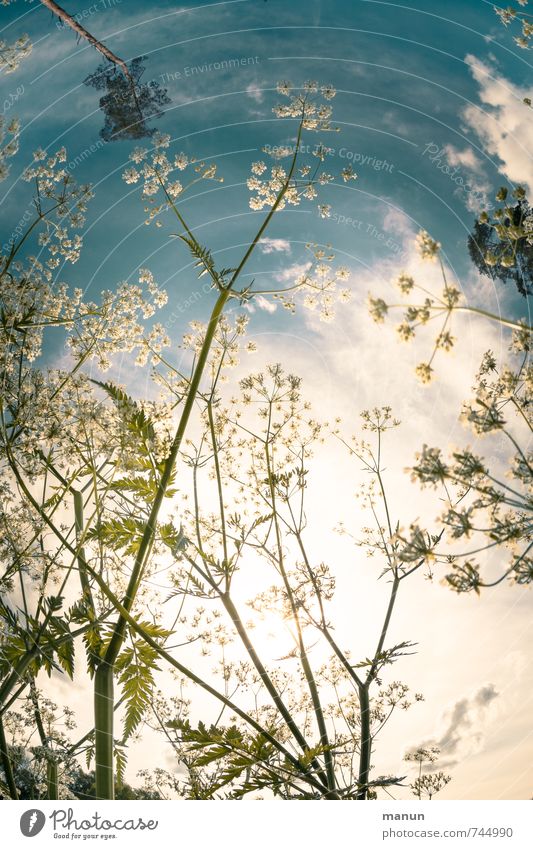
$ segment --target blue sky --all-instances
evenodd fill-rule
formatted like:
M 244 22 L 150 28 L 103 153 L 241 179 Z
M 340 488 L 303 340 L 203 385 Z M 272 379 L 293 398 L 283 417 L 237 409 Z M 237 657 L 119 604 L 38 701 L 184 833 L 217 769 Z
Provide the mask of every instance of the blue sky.
M 285 77 L 297 85 L 308 77 L 337 87 L 333 119 L 342 131 L 324 139 L 334 150 L 327 162 L 333 174 L 352 162 L 357 182 L 328 186 L 324 200 L 332 205 L 333 217 L 322 222 L 313 203 L 277 214 L 268 233 L 280 249 L 258 251 L 248 271 L 266 287 L 307 260 L 305 242 L 331 243 L 340 262 L 351 267 L 354 299 L 333 326 L 322 325 L 313 314 L 255 311 L 250 331 L 259 341 L 262 360 L 285 357 L 305 380 L 311 398 L 325 416 L 335 411 L 352 422 L 362 407 L 390 402 L 405 424 L 391 454 L 398 460 L 392 470 L 400 521 L 438 512 L 415 487 L 406 489 L 403 468 L 424 440 L 444 445 L 465 440 L 456 419 L 484 349 L 505 350 L 506 341 L 498 329 L 467 320 L 456 353 L 443 362 L 436 384 L 422 390 L 412 375 L 420 349 L 400 347 L 390 329 L 375 330 L 363 306 L 367 290 L 383 288 L 403 267 L 437 285 L 438 273 L 421 267 L 412 249 L 412 238 L 422 226 L 442 243 L 447 266 L 472 303 L 520 317 L 529 307 L 511 287 L 482 280 L 471 270 L 465 241 L 483 197 L 491 200 L 498 186 L 524 183 L 533 195 L 530 113 L 521 102 L 533 83 L 529 54 L 518 49 L 485 0 L 435 0 L 407 3 L 372 0 L 236 0 L 214 3 L 65 0 L 64 6 L 124 60 L 146 54 L 146 77 L 166 86 L 171 103 L 156 127 L 172 136 L 172 149 L 217 162 L 224 185 L 206 184 L 183 204 L 183 212 L 200 241 L 209 245 L 221 266 L 232 266 L 262 218 L 249 209 L 246 184 L 251 162 L 263 157 L 262 146 L 290 143 L 295 126 L 273 117 L 276 81 Z M 99 54 L 57 24 L 39 3 L 18 1 L 0 9 L 0 36 L 9 41 L 27 31 L 35 47 L 15 75 L 1 77 L 3 98 L 24 86 L 11 111 L 22 119 L 21 149 L 0 192 L 3 233 L 9 233 L 27 207 L 31 193 L 19 176 L 38 145 L 52 151 L 65 144 L 77 180 L 94 183 L 96 195 L 89 207 L 81 260 L 59 276 L 93 294 L 136 276 L 139 267 L 148 266 L 170 297 L 162 316 L 176 344 L 191 319 L 206 318 L 211 294 L 190 298 L 201 287 L 185 249 L 173 236 L 177 224 L 168 216 L 162 228 L 146 227 L 139 186 L 126 185 L 121 176 L 134 142 L 99 142 L 103 119 L 96 91 L 82 82 L 99 65 Z M 458 599 L 439 587 L 420 582 L 415 596 L 406 600 L 397 624 L 397 639 L 416 638 L 421 652 L 410 664 L 413 687 L 425 689 L 427 710 L 422 724 L 415 719 L 387 742 L 392 753 L 401 748 L 398 739 L 441 738 L 451 706 L 462 696 L 466 706 L 461 742 L 467 753 L 447 794 L 451 798 L 526 798 L 531 795 L 531 696 L 525 683 L 532 662 L 525 649 L 533 634 L 527 590 L 502 587 L 481 599 Z M 335 464 L 326 458 L 318 474 L 348 504 L 354 480 L 334 481 Z M 334 498 L 316 506 L 317 516 L 328 529 L 338 521 Z M 498 693 L 496 712 L 481 709 L 476 696 L 490 682 Z M 338 612 L 348 635 L 352 635 L 352 610 L 347 606 Z M 369 612 L 383 604 L 375 589 L 370 589 Z M 477 193 L 460 188 L 460 181 L 477 188 Z M 135 375 L 122 372 L 124 382 L 134 382 Z M 216 66 L 235 59 L 230 69 Z M 344 586 L 349 598 L 351 575 Z
M 474 56 L 512 84 L 525 85 L 529 66 L 495 17 L 490 3 L 474 1 L 409 5 L 379 2 L 282 3 L 277 0 L 195 4 L 183 9 L 168 1 L 147 6 L 134 0 L 68 3 L 68 10 L 126 60 L 142 53 L 148 56 L 145 77 L 164 84 L 172 101 L 157 128 L 170 133 L 176 146 L 197 157 L 215 158 L 225 179 L 224 186 L 185 203 L 188 220 L 215 251 L 224 250 L 223 264 L 231 264 L 232 245 L 242 244 L 257 225 L 257 216 L 249 212 L 244 184 L 249 166 L 264 144 L 277 145 L 291 139 L 291 132 L 270 113 L 277 96 L 272 91 L 278 78 L 289 77 L 296 83 L 309 77 L 332 83 L 338 90 L 334 115 L 342 133 L 326 140 L 334 149 L 332 171 L 352 162 L 360 178 L 355 185 L 330 188 L 327 199 L 341 218 L 321 226 L 319 237 L 365 265 L 400 252 L 395 234 L 383 231 L 383 219 L 388 209 L 400 210 L 416 227 L 425 226 L 445 247 L 447 257 L 462 277 L 468 267 L 464 240 L 474 217 L 468 202 L 477 198 L 461 188 L 437 167 L 449 161 L 437 152 L 450 147 L 456 154 L 456 176 L 467 182 L 473 177 L 489 191 L 506 182 L 498 172 L 499 162 L 462 118 L 465 107 L 481 108 L 479 85 L 466 58 Z M 144 226 L 138 187 L 125 187 L 120 175 L 133 143 L 114 141 L 87 155 L 88 147 L 97 143 L 102 122 L 97 92 L 83 85 L 83 78 L 97 67 L 99 55 L 54 21 L 38 3 L 17 3 L 0 13 L 6 38 L 28 31 L 36 46 L 16 77 L 26 90 L 15 106 L 26 124 L 18 162 L 22 164 L 39 144 L 51 149 L 65 143 L 70 161 L 84 155 L 75 177 L 98 187 L 91 206 L 83 258 L 68 275 L 73 283 L 98 289 L 133 274 L 148 259 L 158 279 L 184 288 L 183 255 L 168 234 L 175 229 L 171 221 L 161 232 Z M 276 237 L 288 232 L 293 243 L 317 239 L 317 221 L 309 206 L 278 215 L 269 235 Z M 2 210 L 9 219 L 26 200 L 29 188 L 19 181 L 10 191 Z M 226 71 L 208 67 L 232 58 L 247 62 Z M 265 263 L 258 260 L 252 271 L 272 271 L 272 257 Z M 459 161 L 470 151 L 470 168 Z

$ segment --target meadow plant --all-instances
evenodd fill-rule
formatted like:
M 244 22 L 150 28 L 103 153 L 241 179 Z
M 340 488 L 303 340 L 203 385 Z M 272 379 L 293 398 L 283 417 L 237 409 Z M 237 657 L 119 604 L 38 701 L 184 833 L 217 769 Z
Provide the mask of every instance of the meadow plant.
M 180 238 L 193 255 L 199 276 L 208 275 L 215 299 L 207 324 L 194 326 L 186 343 L 193 347 L 189 371 L 156 375 L 166 399 L 148 403 L 131 398 L 118 386 L 92 377 L 108 370 L 116 354 L 136 356 L 137 366 L 165 364 L 163 351 L 170 341 L 161 323 L 145 324 L 168 299 L 146 268 L 139 271 L 139 286 L 126 282 L 92 302 L 57 279 L 60 267 L 77 261 L 83 243 L 75 230 L 81 228 L 91 187 L 77 185 L 65 167 L 65 149 L 50 154 L 38 149 L 24 177 L 35 184 L 33 219 L 0 260 L 2 295 L 2 459 L 4 589 L 22 601 L 4 605 L 3 676 L 0 692 L 3 714 L 44 669 L 74 674 L 74 641 L 83 635 L 89 673 L 94 676 L 96 791 L 100 798 L 112 798 L 114 790 L 114 759 L 124 757 L 119 748 L 138 727 L 152 683 L 151 672 L 159 646 L 170 635 L 160 623 L 142 621 L 138 608 L 146 602 L 143 582 L 163 552 L 180 550 L 181 532 L 161 518 L 163 505 L 174 493 L 176 462 L 204 380 L 213 377 L 213 358 L 226 348 L 232 331 L 223 316 L 228 303 L 242 306 L 254 297 L 253 287 L 238 288 L 239 278 L 278 208 L 315 198 L 320 186 L 334 179 L 322 171 L 323 157 L 319 153 L 310 164 L 301 163 L 300 144 L 304 132 L 330 130 L 332 89 L 310 82 L 294 92 L 285 82 L 278 87 L 285 100 L 275 113 L 297 123 L 297 143 L 284 169 L 276 160 L 267 179 L 250 185 L 253 206 L 266 211 L 243 256 L 229 269 L 217 269 L 209 249 L 198 242 L 180 209 L 181 195 L 197 181 L 217 179 L 215 167 L 177 153 L 169 159 L 170 137 L 158 134 L 151 151 L 136 149 L 124 177 L 130 183 L 142 178 L 149 220 L 157 223 L 163 214 L 174 214 L 182 228 Z M 311 294 L 329 319 L 339 280 L 347 279 L 345 269 L 331 276 L 324 257 L 316 251 L 317 270 L 283 289 L 261 295 L 281 298 L 292 311 L 296 292 Z M 62 369 L 38 365 L 53 332 L 59 333 L 67 352 Z M 114 680 L 118 677 L 127 703 L 124 732 L 119 741 L 114 733 Z M 236 319 L 235 335 L 243 335 L 245 317 Z M 255 180 L 266 169 L 256 163 L 251 167 Z M 8 748 L 2 746 L 5 770 L 8 774 Z M 73 590 L 72 577 L 78 577 L 79 591 Z M 342 180 L 356 177 L 344 171 Z M 136 611 L 134 636 L 131 614 Z M 109 608 L 119 613 L 114 622 Z
M 533 567 L 531 556 L 531 490 L 533 463 L 530 446 L 533 423 L 531 417 L 532 369 L 530 358 L 532 328 L 526 320 L 514 320 L 465 303 L 459 289 L 448 281 L 439 245 L 423 230 L 417 238 L 417 246 L 422 259 L 440 263 L 443 285 L 440 297 L 418 284 L 411 275 L 401 273 L 395 282 L 407 302 L 420 292 L 425 298 L 416 303 L 400 304 L 369 297 L 369 308 L 374 321 L 381 324 L 390 311 L 400 309 L 405 313 L 397 329 L 402 341 L 410 341 L 419 329 L 432 321 L 438 322 L 439 326 L 430 357 L 416 367 L 417 376 L 425 384 L 434 378 L 433 364 L 439 351 L 451 351 L 456 341 L 450 330 L 455 313 L 467 313 L 498 324 L 511 331 L 507 362 L 499 363 L 491 350 L 485 353 L 472 389 L 473 397 L 464 403 L 460 419 L 472 432 L 477 441 L 486 440 L 491 459 L 487 460 L 469 445 L 456 448 L 447 460 L 443 449 L 426 445 L 418 452 L 410 472 L 413 480 L 424 487 L 432 487 L 441 491 L 446 505 L 439 522 L 446 531 L 451 548 L 443 552 L 439 547 L 440 539 L 429 547 L 435 560 L 446 567 L 445 581 L 457 592 L 479 591 L 483 587 L 492 587 L 506 580 L 522 585 L 532 583 Z M 429 552 L 425 534 L 415 525 L 405 539 L 415 555 Z M 513 232 L 506 224 L 498 235 L 509 251 L 514 243 L 524 237 L 523 228 Z M 479 556 L 497 554 L 498 567 L 489 562 L 487 576 L 482 578 Z M 502 570 L 502 551 L 507 562 Z M 523 197 L 521 190 L 516 196 Z
M 487 354 L 473 400 L 463 414 L 479 435 L 496 431 L 514 446 L 512 487 L 468 450 L 446 463 L 435 449 L 423 448 L 412 473 L 418 481 L 446 488 L 447 513 L 432 533 L 414 524 L 403 534 L 389 504 L 383 469 L 383 437 L 396 423 L 388 406 L 363 413 L 363 439 L 343 436 L 340 423 L 320 423 L 302 396 L 299 378 L 274 364 L 243 379 L 232 396 L 230 370 L 256 349 L 246 335 L 253 298 L 275 300 L 291 314 L 301 305 L 331 322 L 337 304 L 350 299 L 349 269 L 337 266 L 330 246 L 308 244 L 312 257 L 306 271 L 280 287 L 262 288 L 241 281 L 277 210 L 312 202 L 325 220 L 332 211 L 319 192 L 336 178 L 325 170 L 327 147 L 302 143 L 307 132 L 333 132 L 331 103 L 336 91 L 311 80 L 298 89 L 282 81 L 275 116 L 289 122 L 297 143 L 264 150 L 265 158 L 253 162 L 247 182 L 255 227 L 242 254 L 223 269 L 186 220 L 183 201 L 198 183 L 220 181 L 216 166 L 174 149 L 170 134 L 153 134 L 149 147 L 135 147 L 123 175 L 126 185 L 140 185 L 147 224 L 157 227 L 168 218 L 178 224 L 177 244 L 190 252 L 196 274 L 207 280 L 211 311 L 206 321 L 192 322 L 176 359 L 167 327 L 155 318 L 170 300 L 148 268 L 91 301 L 58 278 L 66 264 L 78 261 L 90 186 L 78 186 L 65 166 L 67 152 L 37 150 L 23 176 L 34 185 L 33 218 L 0 258 L 1 456 L 1 556 L 0 745 L 5 794 L 18 798 L 13 758 L 31 748 L 39 789 L 51 798 L 64 797 L 74 762 L 81 754 L 95 764 L 96 798 L 112 799 L 125 770 L 127 747 L 146 723 L 159 731 L 174 750 L 184 777 L 144 770 L 149 789 L 196 799 L 233 798 L 265 793 L 284 799 L 370 799 L 403 783 L 403 774 L 373 776 L 372 760 L 378 736 L 391 717 L 423 698 L 397 679 L 388 680 L 389 667 L 414 649 L 409 641 L 389 645 L 390 624 L 404 581 L 445 558 L 455 590 L 482 587 L 479 568 L 463 556 L 440 552 L 445 527 L 454 540 L 477 533 L 513 549 L 506 575 L 523 584 L 531 580 L 527 490 L 532 463 L 501 411 L 513 409 L 527 428 L 531 373 L 527 363 L 530 327 L 462 304 L 459 290 L 447 281 L 439 244 L 423 231 L 417 241 L 422 258 L 442 264 L 443 292 L 436 298 L 403 273 L 397 282 L 404 297 L 421 290 L 422 303 L 405 304 L 400 336 L 407 340 L 434 317 L 442 321 L 432 355 L 417 371 L 424 381 L 431 379 L 436 352 L 452 348 L 451 322 L 455 311 L 468 311 L 505 323 L 515 331 L 512 354 L 520 363 L 500 370 Z M 384 612 L 370 656 L 361 658 L 337 636 L 333 611 L 338 567 L 314 556 L 309 517 L 310 460 L 327 438 L 365 470 L 371 484 L 362 489 L 362 505 L 373 518 L 368 529 L 338 528 L 372 555 L 389 590 Z M 81 642 L 94 690 L 94 721 L 78 741 L 71 742 L 72 720 L 45 697 L 38 680 L 43 673 L 73 676 Z M 148 397 L 135 397 L 108 376 L 119 359 L 150 374 Z M 220 711 L 210 724 L 196 721 L 183 682 L 217 702 Z M 416 797 L 431 797 L 449 781 L 442 772 L 421 773 L 412 785 Z M 280 656 L 274 658 L 259 630 L 269 620 L 288 638 Z M 177 696 L 165 697 L 157 690 L 157 673 L 163 667 L 175 674 Z M 396 305 L 371 297 L 371 314 L 380 322 Z M 58 340 L 65 352 L 58 365 L 47 353 Z M 356 178 L 349 166 L 337 176 L 343 183 Z

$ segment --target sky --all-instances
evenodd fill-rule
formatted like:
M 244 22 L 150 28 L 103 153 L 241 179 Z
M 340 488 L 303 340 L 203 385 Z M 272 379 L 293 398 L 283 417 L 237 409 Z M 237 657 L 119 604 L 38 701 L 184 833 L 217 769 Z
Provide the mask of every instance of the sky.
M 439 286 L 439 269 L 422 263 L 413 248 L 413 238 L 422 226 L 442 244 L 445 266 L 470 303 L 514 318 L 529 314 L 527 302 L 510 286 L 481 279 L 469 262 L 465 243 L 476 214 L 501 186 L 533 188 L 531 114 L 522 102 L 533 82 L 528 52 L 518 49 L 485 0 L 434 0 L 404 3 L 378 0 L 233 0 L 215 3 L 138 2 L 134 0 L 65 1 L 65 8 L 124 60 L 146 55 L 145 78 L 165 87 L 171 102 L 154 125 L 171 136 L 171 150 L 216 163 L 225 183 L 201 186 L 182 206 L 196 237 L 209 245 L 219 265 L 232 266 L 257 228 L 259 216 L 249 208 L 246 180 L 263 147 L 291 143 L 295 128 L 273 116 L 276 81 L 313 79 L 335 86 L 334 121 L 341 131 L 326 140 L 332 150 L 326 162 L 333 173 L 352 163 L 358 181 L 329 186 L 323 195 L 334 214 L 323 221 L 313 203 L 277 213 L 248 274 L 271 287 L 307 262 L 306 243 L 330 244 L 338 260 L 350 268 L 353 297 L 329 326 L 312 313 L 255 308 L 249 330 L 259 347 L 253 366 L 278 359 L 304 378 L 304 388 L 320 416 L 339 416 L 354 430 L 362 408 L 390 403 L 403 425 L 391 439 L 389 474 L 401 523 L 438 514 L 438 505 L 409 482 L 403 470 L 424 442 L 446 446 L 469 441 L 457 418 L 485 349 L 503 354 L 507 341 L 499 326 L 463 317 L 458 348 L 438 363 L 436 382 L 426 388 L 417 384 L 413 371 L 428 340 L 402 347 L 390 327 L 375 328 L 363 307 L 368 292 L 390 294 L 390 280 L 404 269 L 429 286 Z M 9 41 L 27 32 L 35 47 L 15 75 L 1 75 L 3 112 L 19 116 L 22 123 L 20 150 L 0 191 L 3 234 L 10 233 L 29 202 L 28 186 L 19 176 L 37 146 L 52 151 L 65 144 L 75 179 L 94 184 L 80 261 L 60 274 L 90 295 L 137 277 L 139 267 L 148 266 L 170 297 L 160 316 L 176 346 L 189 321 L 206 318 L 211 295 L 202 292 L 189 258 L 172 236 L 177 225 L 167 218 L 162 228 L 146 227 L 139 185 L 127 185 L 121 177 L 134 144 L 130 141 L 101 142 L 103 120 L 96 91 L 82 81 L 99 66 L 99 56 L 35 2 L 18 2 L 0 10 L 0 37 Z M 529 798 L 533 790 L 531 706 L 531 596 L 528 590 L 501 586 L 476 598 L 455 596 L 439 584 L 419 581 L 400 605 L 392 637 L 416 639 L 419 654 L 406 660 L 401 675 L 427 696 L 423 712 L 407 714 L 383 736 L 382 750 L 392 772 L 406 747 L 423 742 L 439 742 L 454 778 L 441 798 Z M 335 541 L 341 601 L 336 612 L 342 633 L 362 646 L 384 603 L 383 588 L 368 576 L 344 541 Z M 317 459 L 318 490 L 335 492 L 336 498 L 315 496 L 310 513 L 331 529 L 343 511 L 353 520 L 359 470 L 345 471 L 333 452 Z M 369 603 L 361 622 L 349 600 L 363 585 Z M 119 378 L 131 388 L 139 378 L 122 365 Z M 140 763 L 154 741 L 141 742 L 132 763 Z M 325 545 L 319 533 L 313 541 L 318 557 Z M 46 353 L 51 363 L 59 352 Z

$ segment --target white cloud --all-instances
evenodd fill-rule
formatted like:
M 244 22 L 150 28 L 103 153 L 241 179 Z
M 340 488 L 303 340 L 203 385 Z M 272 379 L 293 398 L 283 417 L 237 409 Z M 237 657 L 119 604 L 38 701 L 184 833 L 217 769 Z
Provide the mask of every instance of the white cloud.
M 249 97 L 253 99 L 256 103 L 262 103 L 264 98 L 263 91 L 255 83 L 251 83 L 251 84 L 247 86 L 246 91 Z
M 442 718 L 441 729 L 433 738 L 425 740 L 410 747 L 409 751 L 435 746 L 439 749 L 441 754 L 435 767 L 449 769 L 455 766 L 462 760 L 481 751 L 484 744 L 486 730 L 494 714 L 493 705 L 499 694 L 491 682 L 479 688 L 474 694 L 462 698 L 455 702 L 444 714 Z
M 308 261 L 309 262 L 295 263 L 274 274 L 274 279 L 279 282 L 289 282 L 294 280 L 301 275 L 306 273 L 312 266 L 312 262 Z
M 276 312 L 277 308 L 277 304 L 260 295 L 255 295 L 251 301 L 244 301 L 244 308 L 251 314 L 255 313 L 257 308 L 260 310 L 270 313 Z
M 273 238 L 263 237 L 259 242 L 261 253 L 268 254 L 276 252 L 287 253 L 291 253 L 291 245 L 288 240 L 281 238 Z
M 481 160 L 471 148 L 467 147 L 461 150 L 448 143 L 443 149 L 448 163 L 454 169 L 454 174 L 458 171 L 462 181 L 454 193 L 461 196 L 465 195 L 465 203 L 468 210 L 477 213 L 484 209 L 489 208 L 489 196 L 491 187 Z M 463 173 L 466 177 L 466 182 L 463 178 Z
M 496 156 L 500 161 L 499 167 L 502 172 L 512 183 L 525 185 L 533 195 L 533 157 L 527 145 L 527 140 L 531 138 L 531 112 L 522 99 L 530 94 L 529 89 L 518 86 L 497 73 L 494 67 L 477 59 L 469 54 L 465 59 L 480 89 L 479 93 L 483 108 L 468 105 L 462 114 L 470 130 L 474 130 L 490 156 Z
M 277 308 L 277 305 L 268 300 L 262 296 L 259 295 L 254 298 L 254 302 L 260 309 L 269 313 L 275 312 Z
M 478 174 L 484 173 L 483 165 L 480 159 L 471 148 L 465 148 L 464 150 L 460 150 L 449 143 L 444 148 L 448 162 L 452 166 L 461 166 Z

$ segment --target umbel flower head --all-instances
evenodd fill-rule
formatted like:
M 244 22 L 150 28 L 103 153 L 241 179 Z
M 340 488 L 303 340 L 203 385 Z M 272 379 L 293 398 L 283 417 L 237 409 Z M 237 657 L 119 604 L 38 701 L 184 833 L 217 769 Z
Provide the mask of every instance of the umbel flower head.
M 154 220 L 157 226 L 161 226 L 160 215 L 170 208 L 176 209 L 176 203 L 186 191 L 199 181 L 208 180 L 223 182 L 223 178 L 217 177 L 217 166 L 188 156 L 182 152 L 172 155 L 168 153 L 171 143 L 171 138 L 169 134 L 156 133 L 153 138 L 154 145 L 151 151 L 143 147 L 135 148 L 129 157 L 132 164 L 125 169 L 122 176 L 126 184 L 135 184 L 142 180 L 142 194 L 149 204 L 145 209 L 148 214 L 145 224 L 151 224 Z M 192 173 L 188 181 L 184 183 L 183 178 L 177 179 L 188 167 Z M 162 198 L 162 202 L 156 202 Z
M 274 300 L 278 300 L 285 309 L 294 314 L 296 307 L 296 294 L 303 295 L 303 306 L 310 311 L 318 311 L 320 320 L 326 322 L 331 322 L 334 317 L 334 308 L 336 303 L 347 303 L 351 298 L 351 290 L 344 284 L 350 280 L 350 270 L 345 266 L 333 267 L 335 256 L 330 245 L 322 246 L 307 243 L 306 248 L 311 254 L 314 259 L 307 262 L 285 289 L 258 293 L 262 295 L 271 294 Z
M 7 160 L 17 153 L 19 145 L 18 138 L 20 129 L 20 125 L 18 119 L 13 119 L 7 122 L 3 116 L 0 116 L 0 181 L 4 180 L 8 175 L 9 171 L 9 167 Z
M 333 181 L 335 176 L 323 170 L 322 166 L 329 153 L 329 149 L 321 143 L 317 143 L 305 163 L 296 167 L 297 158 L 301 160 L 306 149 L 300 142 L 305 131 L 320 132 L 339 131 L 331 124 L 332 108 L 329 103 L 336 95 L 335 89 L 329 85 L 319 86 L 315 81 L 308 81 L 299 89 L 295 89 L 288 81 L 278 83 L 277 90 L 287 101 L 273 107 L 274 114 L 280 119 L 295 119 L 300 123 L 295 144 L 263 149 L 275 162 L 269 167 L 262 159 L 253 163 L 247 185 L 252 194 L 249 203 L 251 209 L 255 211 L 275 207 L 278 212 L 288 205 L 298 206 L 302 200 L 313 200 L 318 197 L 319 189 Z M 349 165 L 340 173 L 344 182 L 356 179 L 356 174 Z M 318 206 L 320 216 L 327 219 L 330 215 L 331 206 L 321 202 Z M 289 160 L 285 167 L 279 163 L 283 159 Z M 283 198 L 278 197 L 283 189 Z
M 402 341 L 409 341 L 414 338 L 418 329 L 428 324 L 432 318 L 442 316 L 442 324 L 435 338 L 432 353 L 428 360 L 417 365 L 416 374 L 422 383 L 430 383 L 434 375 L 433 362 L 438 350 L 451 351 L 456 341 L 449 328 L 453 311 L 460 308 L 461 294 L 458 288 L 447 281 L 445 270 L 440 255 L 441 244 L 433 239 L 426 230 L 421 230 L 415 240 L 416 249 L 423 260 L 430 261 L 439 260 L 442 273 L 443 287 L 440 296 L 435 295 L 416 283 L 414 277 L 406 272 L 400 273 L 395 282 L 402 296 L 406 297 L 418 292 L 424 294 L 418 303 L 410 303 L 405 307 L 401 304 L 389 304 L 382 298 L 369 295 L 368 304 L 370 314 L 375 323 L 383 323 L 392 308 L 404 309 L 403 319 L 397 327 L 397 331 Z
M 440 243 L 433 239 L 426 230 L 422 229 L 419 232 L 416 238 L 415 243 L 417 249 L 422 259 L 430 261 L 434 261 L 438 254 L 441 247 Z
M 0 70 L 4 71 L 8 74 L 12 73 L 17 70 L 22 60 L 28 56 L 32 50 L 32 45 L 28 35 L 24 34 L 11 44 L 0 38 Z M 8 5 L 4 1 L 2 5 Z
M 81 235 L 69 232 L 84 226 L 87 203 L 93 196 L 91 185 L 78 185 L 68 170 L 66 149 L 62 146 L 54 153 L 48 153 L 40 148 L 33 153 L 33 163 L 24 170 L 23 179 L 27 181 L 35 181 L 37 188 L 36 208 L 43 218 L 43 229 L 39 236 L 39 244 L 47 249 L 49 256 L 46 265 L 51 269 L 57 269 L 62 261 L 74 263 L 79 259 L 82 243 Z M 54 214 L 48 214 L 45 205 L 49 201 Z

